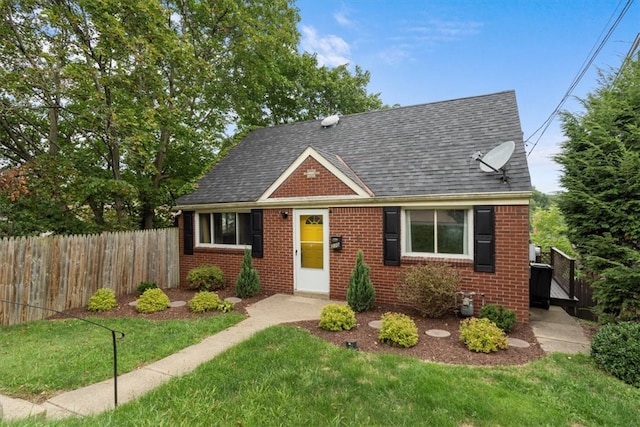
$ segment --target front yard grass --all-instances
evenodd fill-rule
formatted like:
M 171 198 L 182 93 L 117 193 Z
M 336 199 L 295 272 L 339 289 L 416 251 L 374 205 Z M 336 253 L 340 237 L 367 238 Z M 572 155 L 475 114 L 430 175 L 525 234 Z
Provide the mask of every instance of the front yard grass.
M 470 426 L 635 426 L 640 416 L 640 391 L 598 371 L 589 356 L 556 354 L 523 366 L 495 367 L 456 366 L 424 362 L 412 358 L 389 354 L 370 354 L 337 347 L 320 340 L 304 330 L 289 326 L 276 326 L 259 333 L 204 364 L 191 373 L 174 379 L 136 400 L 97 416 L 56 421 L 37 419 L 13 423 L 9 426 L 177 426 L 205 425 L 236 426 L 385 426 L 397 425 Z
M 112 335 L 109 330 L 75 319 L 38 321 L 17 325 L 0 327 L 0 393 L 16 397 L 24 397 L 35 401 L 45 400 L 60 390 L 71 390 L 113 377 L 113 354 Z M 122 374 L 172 354 L 244 319 L 240 313 L 227 313 L 221 315 L 193 319 L 156 321 L 139 318 L 95 318 L 90 320 L 115 330 L 124 332 L 126 337 L 117 340 L 118 372 Z

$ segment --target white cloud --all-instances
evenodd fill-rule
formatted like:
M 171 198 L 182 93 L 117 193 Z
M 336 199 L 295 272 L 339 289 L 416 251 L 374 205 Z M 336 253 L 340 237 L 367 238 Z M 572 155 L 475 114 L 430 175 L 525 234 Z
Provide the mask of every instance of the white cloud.
M 347 17 L 347 13 L 345 11 L 342 11 L 334 13 L 334 18 L 338 24 L 344 27 L 351 27 L 354 23 L 352 20 Z
M 319 64 L 333 67 L 345 64 L 350 62 L 348 57 L 351 53 L 349 44 L 343 39 L 335 35 L 319 35 L 315 28 L 305 25 L 301 25 L 300 29 L 302 34 L 301 46 L 304 51 L 311 53 L 315 53 Z

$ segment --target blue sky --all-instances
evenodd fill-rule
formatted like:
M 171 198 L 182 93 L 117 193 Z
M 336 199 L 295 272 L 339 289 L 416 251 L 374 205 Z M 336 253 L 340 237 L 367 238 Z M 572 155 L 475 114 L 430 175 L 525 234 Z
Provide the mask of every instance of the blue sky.
M 316 53 L 320 63 L 331 67 L 346 63 L 360 66 L 371 73 L 369 93 L 380 93 L 384 104 L 405 106 L 515 89 L 525 141 L 541 126 L 558 105 L 582 67 L 618 17 L 627 0 L 486 1 L 400 0 L 393 1 L 355 0 L 297 0 L 296 5 L 300 11 L 301 50 Z M 582 110 L 575 97 L 581 98 L 598 87 L 598 70 L 618 69 L 640 30 L 640 1 L 632 4 L 562 109 L 575 113 Z M 561 190 L 558 181 L 559 167 L 552 159 L 564 138 L 557 118 L 546 131 L 528 157 L 533 184 L 538 190 L 549 193 Z M 528 153 L 539 137 L 539 133 L 532 137 L 526 148 Z

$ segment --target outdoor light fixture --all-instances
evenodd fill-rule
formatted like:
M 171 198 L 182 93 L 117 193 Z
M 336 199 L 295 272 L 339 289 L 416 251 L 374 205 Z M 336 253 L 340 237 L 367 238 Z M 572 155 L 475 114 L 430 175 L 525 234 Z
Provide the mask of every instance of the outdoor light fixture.
M 283 219 L 287 219 L 288 217 L 288 212 L 286 211 L 281 211 L 280 214 Z

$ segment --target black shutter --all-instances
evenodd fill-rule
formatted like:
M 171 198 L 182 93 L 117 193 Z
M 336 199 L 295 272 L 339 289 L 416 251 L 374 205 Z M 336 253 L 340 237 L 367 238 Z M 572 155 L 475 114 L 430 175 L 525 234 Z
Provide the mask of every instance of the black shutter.
M 185 255 L 193 255 L 194 251 L 194 211 L 184 211 L 183 214 L 183 250 Z
M 401 212 L 400 207 L 383 207 L 383 257 L 384 265 L 395 266 L 400 266 L 400 214 Z
M 251 209 L 251 245 L 252 257 L 257 258 L 263 258 L 263 211 L 260 209 Z
M 477 272 L 495 272 L 495 219 L 494 206 L 476 206 L 474 209 L 474 270 Z

